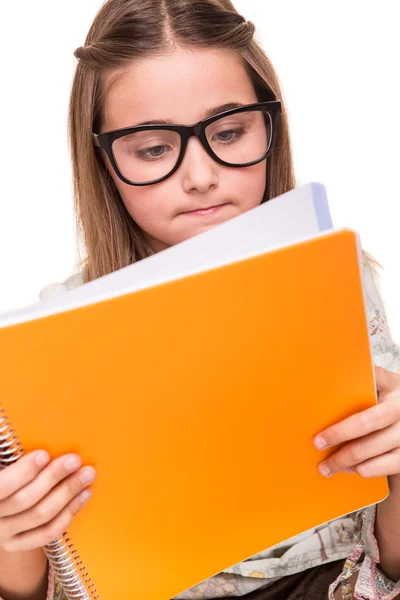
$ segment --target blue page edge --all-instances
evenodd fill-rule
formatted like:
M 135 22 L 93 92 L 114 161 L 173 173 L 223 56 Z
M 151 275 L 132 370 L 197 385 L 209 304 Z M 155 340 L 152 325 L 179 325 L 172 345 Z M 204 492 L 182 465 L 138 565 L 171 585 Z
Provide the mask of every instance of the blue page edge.
M 317 218 L 318 226 L 320 231 L 328 230 L 333 228 L 333 224 L 330 212 L 327 196 L 326 190 L 325 186 L 317 182 L 311 183 L 313 201 L 315 213 Z

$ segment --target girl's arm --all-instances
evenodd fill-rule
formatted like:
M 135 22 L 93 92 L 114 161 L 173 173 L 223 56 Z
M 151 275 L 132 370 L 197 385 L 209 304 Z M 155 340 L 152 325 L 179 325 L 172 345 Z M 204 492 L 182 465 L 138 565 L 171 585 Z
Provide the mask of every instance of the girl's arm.
M 399 500 L 400 496 L 400 475 L 395 475 L 389 478 L 390 488 L 391 492 L 388 498 L 377 506 L 377 510 L 375 528 L 375 535 L 378 543 L 379 553 L 379 565 L 381 569 L 388 577 L 394 581 L 400 580 L 400 504 Z
M 46 600 L 48 588 L 48 566 L 47 559 L 43 551 L 39 549 L 25 552 L 9 553 L 4 550 L 0 547 L 0 595 L 2 600 Z

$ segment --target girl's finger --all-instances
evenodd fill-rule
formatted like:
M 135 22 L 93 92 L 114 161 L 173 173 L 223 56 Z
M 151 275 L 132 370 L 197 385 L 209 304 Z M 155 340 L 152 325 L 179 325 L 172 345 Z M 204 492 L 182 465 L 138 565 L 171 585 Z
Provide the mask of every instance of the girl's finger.
M 373 458 L 358 465 L 353 468 L 354 471 L 364 478 L 368 478 L 394 475 L 400 473 L 400 449 L 396 449 L 385 454 Z
M 0 470 L 0 502 L 12 495 L 35 479 L 39 473 L 50 461 L 50 457 L 47 452 L 40 450 L 22 456 L 19 460 L 4 469 Z
M 400 420 L 400 403 L 398 398 L 391 398 L 390 400 L 384 401 L 364 411 L 357 413 L 330 427 L 314 438 L 314 444 L 318 450 L 338 445 L 348 441 L 367 436 L 372 433 L 386 428 Z
M 88 485 L 94 481 L 96 473 L 93 467 L 85 467 L 75 474 L 63 481 L 56 487 L 42 500 L 37 504 L 25 512 L 8 517 L 2 519 L 0 523 L 0 539 L 8 539 L 20 533 L 37 528 L 50 522 Z
M 79 469 L 81 465 L 81 460 L 79 456 L 75 455 L 66 455 L 54 460 L 31 481 L 26 486 L 19 490 L 2 502 L 0 502 L 0 518 L 13 515 L 24 512 L 34 506 L 41 500 L 57 485 L 64 479 L 72 473 Z
M 20 552 L 27 551 L 45 546 L 61 538 L 70 524 L 73 518 L 90 498 L 92 494 L 89 488 L 83 491 L 75 498 L 71 501 L 67 507 L 49 523 L 43 526 L 15 536 L 6 541 L 2 546 L 7 552 Z
M 346 444 L 326 459 L 319 467 L 320 472 L 325 476 L 329 476 L 387 453 L 400 447 L 400 422 L 395 424 L 381 431 L 376 432 L 368 436 Z

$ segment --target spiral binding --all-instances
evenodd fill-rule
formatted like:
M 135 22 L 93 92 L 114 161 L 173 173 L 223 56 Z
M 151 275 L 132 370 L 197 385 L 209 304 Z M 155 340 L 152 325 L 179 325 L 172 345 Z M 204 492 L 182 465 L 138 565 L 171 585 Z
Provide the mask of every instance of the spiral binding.
M 68 599 L 69 600 L 98 600 L 99 596 L 92 581 L 83 565 L 76 550 L 67 533 L 65 533 L 62 539 L 54 542 L 46 546 L 45 551 L 50 564 Z
M 7 418 L 1 404 L 0 407 L 0 468 L 4 468 L 16 461 L 22 456 L 23 450 L 19 441 Z
M 62 538 L 45 546 L 44 550 L 55 575 L 63 590 L 68 600 L 97 600 L 100 598 L 72 542 L 65 532 Z M 22 446 L 8 419 L 4 410 L 0 403 L 0 469 L 5 468 L 19 459 L 24 453 Z

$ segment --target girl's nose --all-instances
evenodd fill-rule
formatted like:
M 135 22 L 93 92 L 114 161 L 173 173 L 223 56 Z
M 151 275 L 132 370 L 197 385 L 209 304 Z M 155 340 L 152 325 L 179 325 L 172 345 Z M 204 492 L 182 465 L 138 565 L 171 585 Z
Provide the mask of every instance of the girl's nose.
M 216 186 L 218 182 L 218 164 L 207 153 L 203 147 L 199 139 L 193 137 L 189 140 L 184 159 L 181 166 L 184 190 L 188 193 L 194 190 L 204 193 L 208 191 L 212 186 Z

